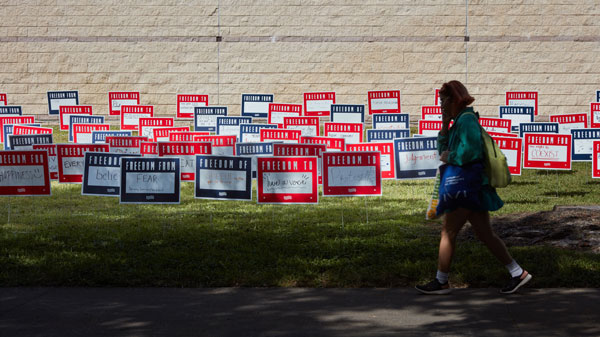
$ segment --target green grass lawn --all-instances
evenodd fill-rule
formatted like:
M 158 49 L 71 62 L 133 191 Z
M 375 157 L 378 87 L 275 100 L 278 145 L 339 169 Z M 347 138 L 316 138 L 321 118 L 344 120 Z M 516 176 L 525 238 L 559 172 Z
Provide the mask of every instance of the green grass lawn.
M 52 184 L 52 197 L 4 198 L 0 210 L 0 285 L 89 286 L 162 286 L 185 287 L 218 286 L 290 286 L 335 287 L 410 286 L 429 279 L 435 274 L 440 221 L 424 221 L 424 214 L 433 185 L 433 180 L 384 181 L 383 197 L 353 198 L 320 198 L 318 205 L 258 205 L 254 202 L 197 200 L 193 198 L 193 183 L 182 183 L 181 205 L 120 205 L 117 198 L 80 196 L 81 185 Z M 507 204 L 497 214 L 550 210 L 555 204 L 599 204 L 600 181 L 590 179 L 591 163 L 575 163 L 571 172 L 525 170 L 509 187 L 498 191 Z M 535 276 L 532 287 L 600 287 L 600 255 L 547 247 L 508 247 L 515 258 Z M 459 242 L 451 279 L 454 284 L 477 287 L 500 286 L 509 278 L 505 269 L 479 242 Z

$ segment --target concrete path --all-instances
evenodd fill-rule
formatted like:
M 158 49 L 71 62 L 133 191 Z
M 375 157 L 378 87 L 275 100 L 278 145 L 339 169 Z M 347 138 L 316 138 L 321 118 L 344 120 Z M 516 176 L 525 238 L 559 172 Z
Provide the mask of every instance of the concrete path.
M 429 296 L 417 294 L 413 289 L 400 288 L 386 289 L 316 289 L 294 288 L 222 288 L 200 289 L 146 288 L 0 288 L 0 336 L 85 336 L 351 336 L 600 336 L 600 289 L 523 289 L 520 293 L 507 296 L 499 294 L 497 289 L 458 289 L 448 296 Z

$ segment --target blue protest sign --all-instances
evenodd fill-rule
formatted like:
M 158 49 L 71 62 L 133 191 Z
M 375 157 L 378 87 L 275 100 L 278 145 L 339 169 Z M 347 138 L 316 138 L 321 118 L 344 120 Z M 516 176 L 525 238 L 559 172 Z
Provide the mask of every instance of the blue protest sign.
M 0 106 L 0 116 L 21 116 L 22 114 L 22 107 L 20 106 Z
M 47 94 L 48 101 L 49 115 L 59 115 L 60 106 L 66 105 L 69 106 L 75 105 L 79 105 L 78 95 L 78 91 L 48 91 Z
M 524 133 L 559 133 L 559 123 L 543 123 L 521 123 L 519 131 L 519 137 L 523 138 Z
M 275 129 L 279 127 L 274 124 L 240 124 L 239 142 L 245 143 L 260 142 L 260 130 L 264 128 L 268 128 Z
M 600 141 L 600 128 L 595 128 L 591 129 L 573 129 L 570 131 L 572 136 L 572 142 L 571 144 L 572 148 L 571 155 L 572 161 L 592 161 L 593 149 L 593 141 Z
M 73 132 L 73 124 L 103 124 L 106 117 L 102 116 L 79 115 L 73 115 L 69 116 L 69 132 L 68 139 L 69 143 L 74 141 Z
M 128 157 L 121 157 L 121 166 L 120 203 L 142 203 L 165 204 L 179 204 L 180 200 L 180 159 L 163 157 L 159 158 L 141 157 Z
M 40 134 L 20 135 L 16 135 L 12 134 L 14 135 L 9 135 L 9 141 L 12 150 L 29 150 L 33 149 L 33 145 L 46 144 L 53 144 L 53 134 Z
M 222 116 L 227 116 L 227 107 L 194 107 L 194 131 L 201 131 L 216 132 L 217 122 L 217 117 Z
M 364 123 L 365 106 L 363 105 L 334 104 L 331 104 L 331 121 L 335 123 Z
M 240 117 L 236 116 L 234 117 L 216 117 L 217 126 L 216 133 L 218 135 L 234 135 L 239 138 L 240 132 L 240 124 L 248 124 L 252 123 L 252 117 Z
M 528 106 L 499 106 L 499 117 L 503 119 L 507 119 L 511 120 L 511 130 L 514 132 L 518 132 L 521 123 L 534 123 L 534 114 L 535 112 L 534 107 Z
M 256 178 L 257 170 L 257 158 L 261 156 L 272 156 L 274 151 L 273 142 L 248 142 L 246 143 L 236 143 L 236 152 L 235 152 L 238 156 L 251 157 L 252 161 L 252 178 Z
M 382 130 L 386 129 L 388 130 L 409 129 L 409 114 L 393 113 L 389 114 L 374 114 L 372 117 L 372 123 L 373 129 Z
M 268 118 L 268 107 L 270 102 L 271 104 L 274 100 L 274 94 L 242 94 L 241 112 L 241 116 L 253 117 L 256 118 Z
M 228 156 L 196 155 L 195 198 L 229 200 L 252 200 L 252 176 L 251 178 L 252 161 L 251 157 Z
M 366 131 L 367 133 L 367 142 L 386 142 L 398 138 L 406 138 L 410 137 L 410 129 L 394 130 L 382 130 L 370 129 Z
M 84 159 L 84 171 L 82 183 L 82 195 L 111 196 L 118 197 L 120 194 L 121 168 L 121 157 L 126 156 L 130 157 L 135 155 L 127 154 L 129 155 L 103 152 L 86 152 Z
M 15 124 L 4 124 L 3 127 L 3 133 L 4 137 L 3 141 L 4 145 L 4 150 L 11 150 L 10 142 L 8 136 L 13 134 L 13 128 Z M 38 127 L 41 127 L 41 124 L 35 123 L 33 124 L 20 124 L 22 125 Z
M 412 179 L 435 178 L 437 169 L 441 163 L 439 159 L 437 148 L 437 137 L 421 137 L 417 138 L 412 138 L 394 139 L 394 145 L 396 172 L 396 179 Z

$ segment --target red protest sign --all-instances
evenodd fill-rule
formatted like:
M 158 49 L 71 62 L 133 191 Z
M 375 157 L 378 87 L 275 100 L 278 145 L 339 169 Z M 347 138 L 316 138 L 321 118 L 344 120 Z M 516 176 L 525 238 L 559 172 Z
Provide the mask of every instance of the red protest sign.
M 587 124 L 588 115 L 585 113 L 579 113 L 575 114 L 566 114 L 550 115 L 550 122 L 559 123 L 559 134 L 570 134 L 570 129 L 582 129 L 587 128 L 588 122 Z
M 237 141 L 237 136 L 233 135 L 225 135 L 223 136 L 194 136 L 193 141 L 196 142 L 210 142 L 212 145 L 212 154 L 217 155 L 235 155 L 235 145 Z
M 362 123 L 339 123 L 326 122 L 324 125 L 324 136 L 328 137 L 339 138 L 344 138 L 346 144 L 354 144 L 363 142 L 363 127 L 364 127 Z
M 151 140 L 153 140 L 153 129 L 160 127 L 174 127 L 174 119 L 172 118 L 144 117 L 139 119 L 138 135 L 142 136 L 147 137 Z
M 7 116 L 5 117 L 0 117 L 0 139 L 4 140 L 4 125 L 7 124 L 31 124 L 35 123 L 34 119 L 36 118 L 33 116 Z
M 369 115 L 376 113 L 401 113 L 400 90 L 389 90 L 387 91 L 368 91 L 368 97 Z
M 509 170 L 512 175 L 521 175 L 522 157 L 522 139 L 513 137 L 498 137 L 492 136 L 503 153 L 506 157 Z
M 6 106 L 7 104 L 7 94 L 5 93 L 0 93 L 0 105 L 2 105 Z
M 382 193 L 382 180 L 381 173 L 380 152 L 345 152 L 341 153 L 329 152 L 323 153 L 323 196 L 380 196 Z
M 395 168 L 394 151 L 394 146 L 393 142 L 382 142 L 378 143 L 371 143 L 349 144 L 346 145 L 346 151 L 374 152 L 377 151 L 381 153 L 381 174 L 383 179 L 394 179 L 396 170 Z
M 300 143 L 313 144 L 325 144 L 328 151 L 345 151 L 345 138 L 321 137 L 308 137 L 302 136 L 300 139 Z
M 145 157 L 151 157 L 158 156 L 158 143 L 156 142 L 140 142 L 140 154 Z
M 318 201 L 318 196 L 317 157 L 257 157 L 258 203 L 280 203 L 285 204 L 292 203 L 296 204 L 309 203 L 316 204 Z
M 152 140 L 157 142 L 162 141 L 169 141 L 171 132 L 189 132 L 190 128 L 186 126 L 187 127 L 161 127 L 153 128 L 152 131 L 153 135 Z
M 518 138 L 519 136 L 517 134 L 511 133 L 492 132 L 491 132 L 488 132 L 488 134 L 492 137 L 514 137 Z
M 182 181 L 195 181 L 195 166 L 196 160 L 194 156 L 204 154 L 212 154 L 212 146 L 210 142 L 158 142 L 158 153 L 159 157 L 167 156 L 180 158 L 180 173 Z
M 336 103 L 336 96 L 335 92 L 313 92 L 311 93 L 304 93 L 304 116 L 317 116 L 321 117 L 326 116 L 330 116 L 331 105 Z
M 506 92 L 506 106 L 527 106 L 534 107 L 534 115 L 538 116 L 538 92 L 530 91 L 520 91 L 516 92 Z
M 317 157 L 317 168 L 318 184 L 322 184 L 322 154 L 327 151 L 327 146 L 323 144 L 293 144 L 273 143 L 273 156 L 296 157 Z
M 71 115 L 92 115 L 92 106 L 77 105 L 73 106 L 60 106 L 59 109 L 60 126 L 60 130 L 69 130 L 69 119 Z
M 600 178 L 600 141 L 595 141 L 593 142 L 592 169 L 592 178 Z
M 109 152 L 109 144 L 57 144 L 57 155 L 59 179 L 59 183 L 81 183 L 82 181 L 84 170 L 84 162 L 85 152 Z
M 425 136 L 437 136 L 442 127 L 443 122 L 441 120 L 437 121 L 433 120 L 419 120 L 418 123 L 418 133 Z
M 210 135 L 210 132 L 190 131 L 186 131 L 188 132 L 169 132 L 169 141 L 174 142 L 192 142 L 195 136 L 206 136 Z
M 148 142 L 148 137 L 132 136 L 106 136 L 106 142 L 109 146 L 109 152 L 113 153 L 128 154 L 140 154 L 140 146 L 142 142 Z
M 122 105 L 121 108 L 121 124 L 120 126 L 121 130 L 132 130 L 137 131 L 139 127 L 139 119 L 144 118 L 153 117 L 153 106 L 149 105 Z
M 284 122 L 284 117 L 298 117 L 302 115 L 302 105 L 298 104 L 289 104 L 269 103 L 268 118 L 268 124 L 277 124 L 279 128 L 283 128 Z
M 22 125 L 14 125 L 13 128 L 13 135 L 27 135 L 48 134 L 52 134 L 54 129 L 50 128 L 42 127 L 38 127 Z
M 194 111 L 195 107 L 208 106 L 208 95 L 192 94 L 177 94 L 177 113 L 175 117 L 185 119 L 194 119 Z
M 600 103 L 591 103 L 590 108 L 591 106 L 590 121 L 590 127 L 593 128 L 600 128 Z
M 281 141 L 285 143 L 298 143 L 302 134 L 301 130 L 275 129 L 268 129 L 264 128 L 260 130 L 260 142 Z
M 441 89 L 435 89 L 435 99 L 434 104 L 437 105 L 441 105 L 440 96 L 439 94 L 440 90 Z
M 442 120 L 442 115 L 441 106 L 422 106 L 421 111 L 422 114 L 421 119 L 426 120 Z
M 478 119 L 480 124 L 489 134 L 489 132 L 510 133 L 511 131 L 511 125 L 512 121 L 509 119 L 507 119 L 482 117 Z
M 48 152 L 39 150 L 27 151 L 0 151 L 0 195 L 5 196 L 20 196 L 51 195 L 51 187 L 48 160 Z
M 571 170 L 571 150 L 572 136 L 568 135 L 539 133 L 524 133 L 524 159 L 523 168 L 542 169 L 567 170 Z
M 121 111 L 121 107 L 124 105 L 140 105 L 140 92 L 108 92 L 109 100 L 109 115 L 120 115 Z
M 92 143 L 92 131 L 110 131 L 110 124 L 81 124 L 75 123 L 77 124 L 72 124 L 73 141 L 76 143 Z
M 284 117 L 284 128 L 292 130 L 299 130 L 302 132 L 302 136 L 319 136 L 320 134 L 319 121 L 319 117 Z
M 48 163 L 50 175 L 51 180 L 58 180 L 58 164 L 57 157 L 56 144 L 32 144 L 33 150 L 43 150 L 47 151 L 48 155 Z

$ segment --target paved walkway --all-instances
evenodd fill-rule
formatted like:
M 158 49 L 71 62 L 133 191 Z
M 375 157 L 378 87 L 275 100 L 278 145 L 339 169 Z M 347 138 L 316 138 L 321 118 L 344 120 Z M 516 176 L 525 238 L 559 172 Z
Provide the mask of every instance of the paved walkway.
M 206 336 L 438 336 L 600 336 L 600 289 L 523 289 L 521 293 L 507 296 L 499 294 L 497 289 L 457 289 L 449 296 L 431 296 L 419 295 L 412 289 L 401 288 L 387 289 L 316 289 L 294 288 L 224 288 L 202 289 L 142 288 L 0 288 L 0 336 Z

